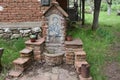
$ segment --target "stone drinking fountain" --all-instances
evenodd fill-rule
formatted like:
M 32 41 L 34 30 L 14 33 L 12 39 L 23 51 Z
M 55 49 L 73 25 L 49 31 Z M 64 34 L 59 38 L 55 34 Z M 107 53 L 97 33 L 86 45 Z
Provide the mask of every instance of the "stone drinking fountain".
M 92 79 L 89 74 L 89 66 L 84 68 L 83 63 L 84 65 L 88 65 L 88 64 L 86 60 L 86 54 L 84 50 L 83 49 L 83 44 L 81 40 L 79 39 L 74 39 L 71 41 L 65 41 L 66 33 L 67 22 L 66 18 L 68 17 L 68 14 L 61 8 L 57 2 L 53 2 L 51 5 L 51 6 L 43 15 L 44 18 L 43 19 L 42 24 L 43 22 L 41 29 L 42 27 L 42 38 L 39 38 L 35 41 L 37 42 L 32 42 L 29 40 L 25 42 L 26 48 L 21 51 L 20 52 L 20 58 L 17 59 L 13 61 L 14 67 L 14 69 L 9 72 L 9 76 L 14 77 L 18 77 L 28 68 L 29 68 L 31 64 L 32 66 L 32 62 L 38 61 L 42 63 L 44 63 L 51 66 L 57 66 L 63 63 L 64 63 L 67 65 L 74 65 L 75 68 L 80 80 L 92 80 Z M 86 73 L 87 71 L 88 73 L 88 74 Z M 82 72 L 82 76 L 81 74 Z
M 45 19 L 46 31 L 44 35 L 45 35 L 44 37 L 46 38 L 45 43 L 45 50 L 44 54 L 45 56 L 45 60 L 48 65 L 58 65 L 62 63 L 63 62 L 63 58 L 65 53 L 65 42 L 66 32 L 66 28 L 67 24 L 66 23 L 66 19 L 68 16 L 68 14 L 61 8 L 57 2 L 51 4 L 53 5 L 44 13 Z

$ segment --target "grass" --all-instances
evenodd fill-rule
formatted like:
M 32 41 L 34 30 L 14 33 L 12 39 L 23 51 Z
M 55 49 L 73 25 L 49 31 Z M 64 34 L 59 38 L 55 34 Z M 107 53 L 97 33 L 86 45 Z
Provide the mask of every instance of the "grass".
M 23 49 L 25 47 L 24 42 L 25 40 L 21 38 L 20 39 L 8 40 L 6 40 L 0 39 L 0 47 L 4 48 L 4 54 L 2 56 L 2 60 L 1 58 L 2 64 L 4 67 L 2 74 L 3 73 L 2 75 L 1 73 L 0 80 L 3 80 L 4 77 L 7 72 L 7 70 L 11 69 L 12 65 L 12 61 L 17 58 L 19 57 L 19 51 Z
M 103 67 L 107 59 L 108 60 L 113 60 L 113 58 L 111 57 L 107 57 L 107 54 L 110 47 L 112 43 L 120 41 L 115 35 L 116 32 L 120 32 L 120 26 L 119 28 L 120 22 L 120 16 L 116 16 L 116 13 L 112 13 L 111 16 L 108 16 L 106 12 L 101 12 L 100 15 L 100 26 L 97 31 L 92 31 L 91 29 L 92 19 L 92 15 L 90 14 L 86 14 L 86 23 L 85 28 L 81 28 L 77 27 L 71 30 L 73 31 L 69 32 L 73 35 L 73 37 L 82 39 L 82 40 L 84 44 L 84 50 L 86 51 L 87 55 L 87 61 L 90 63 L 91 67 L 91 74 L 93 78 L 93 80 L 108 80 L 103 72 Z M 8 41 L 0 39 L 0 47 L 6 48 L 5 49 L 2 59 L 2 63 L 5 68 L 4 67 L 3 73 L 4 73 L 8 72 L 6 70 L 10 69 L 12 66 L 12 61 L 18 57 L 19 55 L 19 51 L 25 47 L 24 42 L 26 40 L 21 38 L 17 40 L 12 40 Z M 119 55 L 118 57 L 115 58 L 119 61 L 120 61 Z M 1 79 L 3 78 L 1 77 L 0 77 Z
M 87 53 L 87 61 L 90 63 L 91 67 L 91 74 L 93 78 L 93 80 L 107 80 L 107 79 L 104 73 L 103 69 L 104 65 L 107 60 L 113 60 L 113 58 L 112 57 L 108 57 L 108 52 L 107 52 L 110 48 L 111 44 L 117 41 L 117 37 L 119 36 L 115 36 L 115 32 L 120 32 L 120 26 L 119 28 L 120 22 L 120 16 L 116 16 L 116 13 L 112 13 L 109 17 L 107 14 L 107 12 L 102 12 L 101 11 L 99 20 L 100 24 L 99 22 L 100 27 L 96 30 L 98 31 L 91 31 L 91 27 L 90 27 L 92 23 L 92 18 L 93 20 L 92 14 L 86 14 L 86 24 L 89 24 L 85 26 L 87 28 L 76 28 L 72 31 L 70 32 L 72 33 L 74 37 L 79 38 L 81 38 L 84 44 L 84 49 Z M 118 59 L 116 60 L 120 60 L 119 55 L 118 57 L 114 57 Z

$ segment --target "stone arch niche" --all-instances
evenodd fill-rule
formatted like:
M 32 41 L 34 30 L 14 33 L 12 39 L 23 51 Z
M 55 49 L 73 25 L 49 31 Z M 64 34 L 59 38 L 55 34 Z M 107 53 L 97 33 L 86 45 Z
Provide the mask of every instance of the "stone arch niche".
M 46 38 L 45 43 L 46 47 L 45 47 L 48 51 L 56 54 L 57 53 L 65 53 L 65 49 L 64 45 L 66 32 L 66 17 L 68 17 L 68 14 L 61 8 L 57 2 L 53 2 L 50 8 L 46 11 L 44 15 L 45 17 L 45 21 L 47 26 L 46 31 L 46 36 L 45 36 Z

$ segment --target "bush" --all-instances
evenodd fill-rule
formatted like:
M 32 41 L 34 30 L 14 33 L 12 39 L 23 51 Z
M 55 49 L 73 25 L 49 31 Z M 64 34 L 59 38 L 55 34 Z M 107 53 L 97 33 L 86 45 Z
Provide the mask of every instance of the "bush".
M 101 11 L 107 11 L 107 3 L 102 3 L 101 6 Z
M 120 4 L 118 5 L 112 5 L 112 9 L 113 11 L 117 11 L 120 10 Z

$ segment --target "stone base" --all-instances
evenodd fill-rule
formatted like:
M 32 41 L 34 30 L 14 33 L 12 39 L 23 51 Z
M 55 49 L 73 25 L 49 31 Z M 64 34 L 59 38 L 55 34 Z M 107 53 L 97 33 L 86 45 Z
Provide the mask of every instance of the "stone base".
M 57 54 L 52 54 L 44 53 L 44 58 L 47 65 L 56 66 L 54 65 L 59 65 L 63 63 L 63 59 L 64 55 L 63 53 Z
M 79 80 L 92 80 L 92 77 L 87 78 L 83 78 L 80 74 L 79 76 Z

